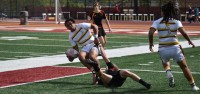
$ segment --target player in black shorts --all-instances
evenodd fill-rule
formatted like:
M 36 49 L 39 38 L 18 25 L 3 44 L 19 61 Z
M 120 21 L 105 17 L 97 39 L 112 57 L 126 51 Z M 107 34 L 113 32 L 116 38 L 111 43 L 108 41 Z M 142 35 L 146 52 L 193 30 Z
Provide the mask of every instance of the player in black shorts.
M 97 1 L 94 5 L 94 9 L 89 15 L 88 21 L 89 19 L 92 23 L 97 25 L 98 27 L 98 31 L 99 29 L 98 35 L 100 42 L 104 48 L 105 46 L 105 45 L 107 41 L 106 37 L 106 33 L 104 29 L 102 24 L 102 20 L 105 19 L 107 25 L 110 32 L 111 32 L 111 28 L 108 20 L 104 11 L 102 10 L 100 10 L 100 6 L 98 2 Z
M 108 87 L 118 87 L 122 86 L 124 82 L 125 82 L 127 77 L 129 77 L 133 80 L 137 82 L 138 82 L 144 86 L 148 89 L 152 88 L 151 87 L 151 84 L 148 83 L 143 80 L 137 75 L 134 73 L 127 70 L 121 70 L 114 64 L 113 63 L 114 67 L 115 68 L 109 69 L 107 69 L 105 74 L 98 66 L 98 63 L 94 62 L 90 60 L 89 60 L 85 63 L 91 64 L 89 65 L 93 66 L 94 69 L 97 74 L 100 78 L 99 84 L 102 80 L 103 85 L 107 86 Z

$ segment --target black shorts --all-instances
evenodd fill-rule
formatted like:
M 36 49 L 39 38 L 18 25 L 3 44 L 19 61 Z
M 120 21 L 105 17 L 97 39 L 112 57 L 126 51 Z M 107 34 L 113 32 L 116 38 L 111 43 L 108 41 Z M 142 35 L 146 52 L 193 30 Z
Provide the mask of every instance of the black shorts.
M 105 36 L 106 34 L 105 30 L 102 28 L 98 28 L 99 32 L 98 33 L 98 37 Z
M 117 73 L 111 76 L 113 76 L 113 77 L 109 83 L 108 82 L 108 87 L 118 87 L 122 86 L 126 79 L 127 78 L 122 78 L 120 74 L 120 70 L 118 71 L 117 72 Z

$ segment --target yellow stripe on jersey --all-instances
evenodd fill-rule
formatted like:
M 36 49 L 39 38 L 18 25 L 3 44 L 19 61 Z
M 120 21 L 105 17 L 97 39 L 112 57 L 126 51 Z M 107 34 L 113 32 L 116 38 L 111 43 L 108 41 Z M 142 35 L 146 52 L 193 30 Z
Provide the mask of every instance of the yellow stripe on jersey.
M 177 24 L 174 22 L 169 22 L 167 24 Z M 159 23 L 162 24 L 164 24 L 162 23 L 166 24 L 165 21 Z
M 175 29 L 173 30 L 169 30 L 172 32 L 177 32 L 177 30 Z
M 169 46 L 172 45 L 176 45 L 180 43 L 178 42 L 161 42 L 163 43 L 159 43 L 159 45 L 165 45 Z
M 72 36 L 72 39 L 80 32 L 82 28 L 79 28 L 76 33 Z
M 178 36 L 174 35 L 169 35 L 167 36 L 159 36 L 160 39 L 163 38 L 176 37 Z
M 168 29 L 164 28 L 158 28 L 158 31 L 166 31 Z
M 163 31 L 168 31 L 168 29 L 164 28 L 160 28 L 159 27 L 158 32 Z M 169 30 L 172 32 L 177 32 L 177 30 L 175 29 L 173 30 Z
M 88 29 L 83 33 L 85 34 L 82 34 L 78 40 L 78 42 L 83 38 L 88 31 Z
M 79 43 L 82 44 L 83 44 L 89 40 L 93 35 L 91 33 L 90 36 L 83 41 Z

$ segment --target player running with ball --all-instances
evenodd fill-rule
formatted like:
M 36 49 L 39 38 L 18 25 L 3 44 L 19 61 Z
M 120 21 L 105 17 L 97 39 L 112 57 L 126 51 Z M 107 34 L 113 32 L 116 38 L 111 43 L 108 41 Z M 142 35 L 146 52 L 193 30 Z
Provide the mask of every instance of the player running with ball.
M 89 59 L 100 64 L 99 60 L 97 58 L 101 50 L 101 52 L 102 56 L 108 67 L 109 68 L 113 68 L 113 66 L 109 59 L 106 56 L 105 52 L 103 48 L 99 43 L 98 36 L 98 29 L 97 25 L 89 23 L 83 23 L 75 24 L 75 20 L 72 18 L 65 20 L 65 27 L 70 30 L 69 35 L 69 40 L 73 48 L 74 49 L 78 52 L 79 52 L 78 56 L 78 57 L 82 64 L 90 70 L 93 71 L 93 70 L 92 66 L 86 63 L 85 64 L 86 59 Z M 69 61 L 73 61 L 74 59 L 75 58 L 68 55 L 67 54 L 67 59 L 68 57 Z M 94 73 L 93 78 L 93 84 L 96 84 L 96 78 Z M 79 51 L 79 47 L 78 45 L 79 43 L 82 47 L 83 48 Z M 92 29 L 93 33 L 89 30 Z M 99 46 L 100 50 L 98 48 Z

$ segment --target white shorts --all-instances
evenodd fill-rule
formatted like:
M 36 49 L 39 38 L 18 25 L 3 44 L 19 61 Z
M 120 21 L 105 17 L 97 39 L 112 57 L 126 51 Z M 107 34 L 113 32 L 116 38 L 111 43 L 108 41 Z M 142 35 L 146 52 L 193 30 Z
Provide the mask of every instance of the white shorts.
M 84 46 L 83 47 L 81 50 L 87 53 L 89 53 L 90 52 L 92 48 L 96 50 L 97 53 L 99 53 L 99 51 L 97 47 L 95 47 L 95 44 L 91 43 L 92 44 L 88 44 Z
M 167 63 L 170 59 L 173 59 L 175 62 L 180 61 L 181 61 L 185 58 L 179 45 L 174 45 L 176 46 L 171 46 L 163 47 L 159 48 L 159 54 L 161 59 L 163 63 Z

